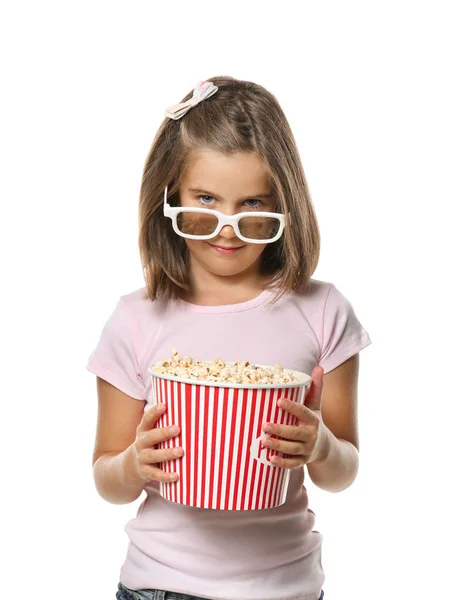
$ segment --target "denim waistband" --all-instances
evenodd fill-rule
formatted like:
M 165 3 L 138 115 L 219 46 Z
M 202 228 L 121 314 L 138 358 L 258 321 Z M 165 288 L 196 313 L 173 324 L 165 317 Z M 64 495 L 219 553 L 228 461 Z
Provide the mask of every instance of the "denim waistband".
M 126 588 L 120 581 L 118 584 L 118 591 L 116 594 L 116 600 L 208 600 L 208 599 L 176 592 L 170 592 L 162 590 L 152 589 L 130 590 L 132 589 Z M 324 591 L 322 590 L 318 600 L 324 600 Z
M 148 589 L 132 590 L 125 587 L 120 581 L 118 584 L 118 591 L 116 594 L 116 600 L 209 600 L 191 595 L 183 594 L 176 592 L 171 592 L 155 589 Z

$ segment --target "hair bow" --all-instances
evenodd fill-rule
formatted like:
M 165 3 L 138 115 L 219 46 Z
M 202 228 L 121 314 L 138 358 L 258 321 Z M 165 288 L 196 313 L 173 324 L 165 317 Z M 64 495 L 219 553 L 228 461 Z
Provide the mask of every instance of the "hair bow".
M 219 88 L 209 81 L 199 81 L 194 89 L 192 98 L 185 102 L 173 105 L 167 108 L 164 115 L 177 121 L 185 114 L 194 106 L 214 94 Z

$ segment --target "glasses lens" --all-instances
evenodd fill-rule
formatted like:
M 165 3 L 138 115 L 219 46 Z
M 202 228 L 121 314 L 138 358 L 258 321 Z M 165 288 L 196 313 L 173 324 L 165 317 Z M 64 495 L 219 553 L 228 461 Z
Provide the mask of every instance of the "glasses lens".
M 182 212 L 177 215 L 177 224 L 180 231 L 185 234 L 200 236 L 205 236 L 213 234 L 217 227 L 218 223 L 218 219 L 216 215 L 202 213 L 186 212 Z
M 260 217 L 255 215 L 241 218 L 239 222 L 239 228 L 242 235 L 243 236 L 250 239 L 273 239 L 277 234 L 280 227 L 280 220 L 272 217 Z

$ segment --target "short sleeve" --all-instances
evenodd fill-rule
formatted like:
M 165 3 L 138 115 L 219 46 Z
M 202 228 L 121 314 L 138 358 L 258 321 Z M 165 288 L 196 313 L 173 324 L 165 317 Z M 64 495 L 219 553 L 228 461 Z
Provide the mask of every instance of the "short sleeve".
M 130 310 L 121 296 L 115 309 L 104 326 L 98 343 L 87 364 L 88 370 L 116 387 L 131 397 L 141 400 L 146 400 L 146 392 L 136 350 L 136 331 Z
M 330 284 L 330 288 L 324 306 L 321 354 L 317 364 L 323 368 L 325 373 L 330 371 L 361 350 L 372 343 L 367 332 L 359 321 L 349 300 L 336 288 L 334 284 Z

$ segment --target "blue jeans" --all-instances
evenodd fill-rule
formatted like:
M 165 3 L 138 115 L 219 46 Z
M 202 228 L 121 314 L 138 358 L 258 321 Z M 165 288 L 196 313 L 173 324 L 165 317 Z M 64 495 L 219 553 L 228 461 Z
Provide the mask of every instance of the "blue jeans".
M 125 587 L 120 581 L 118 584 L 118 590 L 116 594 L 116 600 L 209 600 L 195 596 L 173 592 L 169 592 L 160 590 L 150 589 L 132 590 Z M 318 600 L 323 600 L 324 596 L 324 592 L 323 589 Z

